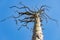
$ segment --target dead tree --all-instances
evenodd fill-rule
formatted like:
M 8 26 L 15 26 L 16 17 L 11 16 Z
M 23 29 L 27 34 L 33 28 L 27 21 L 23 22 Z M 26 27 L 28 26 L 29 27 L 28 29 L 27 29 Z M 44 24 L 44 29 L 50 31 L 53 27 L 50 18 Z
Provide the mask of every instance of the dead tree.
M 15 16 L 11 16 L 12 18 L 15 18 L 16 24 L 18 23 L 18 20 L 19 22 L 24 22 L 25 24 L 22 24 L 22 26 L 26 27 L 27 29 L 29 29 L 29 27 L 27 27 L 27 25 L 29 22 L 34 22 L 34 27 L 33 27 L 33 35 L 32 35 L 32 40 L 44 40 L 43 32 L 42 31 L 43 29 L 42 29 L 42 21 L 43 21 L 43 19 L 45 18 L 46 19 L 46 23 L 48 20 L 47 20 L 48 18 L 51 19 L 51 20 L 56 21 L 55 19 L 53 19 L 48 16 L 45 11 L 47 7 L 46 5 L 43 5 L 38 9 L 38 11 L 34 11 L 30 9 L 29 7 L 26 6 L 24 4 L 20 3 L 23 6 L 19 8 L 19 7 L 16 6 L 13 6 L 9 8 L 14 8 L 14 7 L 19 9 L 25 9 L 26 10 L 26 12 L 19 12 L 17 10 L 18 16 L 16 17 Z M 21 16 L 26 15 L 27 16 L 29 16 L 24 18 L 24 19 L 21 20 L 19 17 L 21 17 Z M 20 30 L 20 28 L 22 28 L 22 27 L 19 27 L 18 30 Z M 6 19 L 2 20 L 3 21 L 6 20 Z M 7 19 L 9 18 L 9 17 Z M 42 18 L 44 18 L 42 19 Z M 18 19 L 19 18 L 19 19 Z

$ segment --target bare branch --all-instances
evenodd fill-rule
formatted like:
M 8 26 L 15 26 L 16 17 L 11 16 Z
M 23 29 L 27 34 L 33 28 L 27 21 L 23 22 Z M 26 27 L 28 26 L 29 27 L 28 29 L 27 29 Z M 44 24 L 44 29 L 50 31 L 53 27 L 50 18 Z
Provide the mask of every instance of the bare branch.
M 16 16 L 13 16 L 14 19 L 15 17 L 15 19 L 20 17 L 20 15 Z
M 23 27 L 19 27 L 18 30 L 19 30 Z
M 44 13 L 48 18 L 56 22 L 58 21 L 56 20 L 51 18 L 45 13 Z
M 21 1 L 20 4 L 24 6 L 20 8 L 27 8 L 30 12 L 35 13 L 35 11 L 33 11 L 27 6 L 23 4 L 22 3 Z
M 18 13 L 19 13 L 20 16 L 25 15 L 35 15 L 27 11 L 25 12 L 21 12 L 15 11 Z
M 30 28 L 26 25 L 28 24 L 27 22 L 25 25 L 21 25 L 27 28 L 28 29 Z
M 0 22 L 6 21 L 7 19 L 12 18 L 12 16 L 8 16 L 10 17 L 5 18 L 2 20 Z
M 35 18 L 33 15 L 32 16 L 26 17 L 22 20 L 26 19 L 29 19 L 34 20 Z
M 30 12 L 35 13 L 37 11 L 33 11 L 27 6 L 26 6 L 20 2 L 20 4 L 24 7 L 20 7 L 20 8 L 16 6 L 12 6 L 9 8 L 14 8 L 14 7 L 19 9 L 23 9 L 27 10 L 27 8 Z
M 18 28 L 19 31 L 22 27 L 26 27 L 28 29 L 30 28 L 26 25 L 29 23 L 24 23 L 26 24 L 22 24 L 21 27 Z
M 46 8 L 50 8 L 48 6 L 44 5 L 43 4 L 37 12 L 41 14 L 45 12 L 45 10 L 49 10 Z
M 35 11 L 30 10 L 30 8 L 26 6 L 20 7 L 20 8 L 16 6 L 13 6 L 9 8 L 15 8 L 13 7 L 20 9 L 25 9 L 26 10 L 27 9 L 31 12 L 33 13 Z
M 13 20 L 15 21 L 16 25 L 18 25 L 18 20 L 17 19 Z
M 41 20 L 42 18 L 46 20 L 46 24 L 48 21 L 47 17 L 43 14 L 41 14 Z
M 48 10 L 49 7 L 50 9 L 50 7 L 46 5 L 42 5 L 40 8 L 41 11 L 41 9 Z
M 17 19 L 21 22 L 25 22 L 29 23 L 30 22 L 34 22 L 34 20 L 30 19 L 26 20 L 28 19 L 24 20 Z

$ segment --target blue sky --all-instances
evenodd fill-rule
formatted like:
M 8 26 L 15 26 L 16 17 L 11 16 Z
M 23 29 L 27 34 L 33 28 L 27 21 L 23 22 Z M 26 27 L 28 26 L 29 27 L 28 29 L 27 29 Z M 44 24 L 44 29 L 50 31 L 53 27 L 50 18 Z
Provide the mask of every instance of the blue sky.
M 37 7 L 38 9 L 40 6 L 41 5 L 45 5 L 45 4 L 50 7 L 48 12 L 47 13 L 50 17 L 55 19 L 58 20 L 58 24 L 57 25 L 54 21 L 48 20 L 48 23 L 43 25 L 43 26 L 45 30 L 43 30 L 44 38 L 44 40 L 60 40 L 60 0 L 0 0 L 0 20 L 1 20 L 11 15 L 15 15 L 17 13 L 14 11 L 18 10 L 20 10 L 15 8 L 11 9 L 9 7 L 16 5 L 16 6 L 20 6 L 19 2 L 21 2 L 26 5 L 30 7 L 32 10 Z M 25 28 L 22 28 L 19 32 L 17 29 L 18 26 L 16 25 L 14 20 L 10 18 L 11 19 L 9 19 L 4 22 L 0 22 L 0 40 L 31 40 L 32 32 Z M 29 24 L 29 26 L 33 25 L 31 24 L 33 23 Z

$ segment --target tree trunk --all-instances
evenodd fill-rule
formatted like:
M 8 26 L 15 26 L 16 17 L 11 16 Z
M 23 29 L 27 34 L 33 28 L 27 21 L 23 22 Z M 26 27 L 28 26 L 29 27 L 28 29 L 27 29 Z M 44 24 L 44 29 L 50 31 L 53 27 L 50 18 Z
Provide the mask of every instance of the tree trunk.
M 33 32 L 32 40 L 43 40 L 43 35 L 42 31 L 41 22 L 40 23 L 41 20 L 38 13 L 37 12 L 36 16 L 34 25 Z

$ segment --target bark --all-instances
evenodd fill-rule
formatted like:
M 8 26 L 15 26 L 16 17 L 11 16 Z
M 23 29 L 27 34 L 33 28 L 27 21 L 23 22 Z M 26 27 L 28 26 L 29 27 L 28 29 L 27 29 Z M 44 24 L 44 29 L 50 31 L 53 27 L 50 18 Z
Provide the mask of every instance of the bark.
M 38 13 L 37 15 L 36 13 L 35 21 L 34 25 L 33 32 L 32 40 L 43 40 L 43 36 L 41 24 L 40 20 L 41 20 Z

